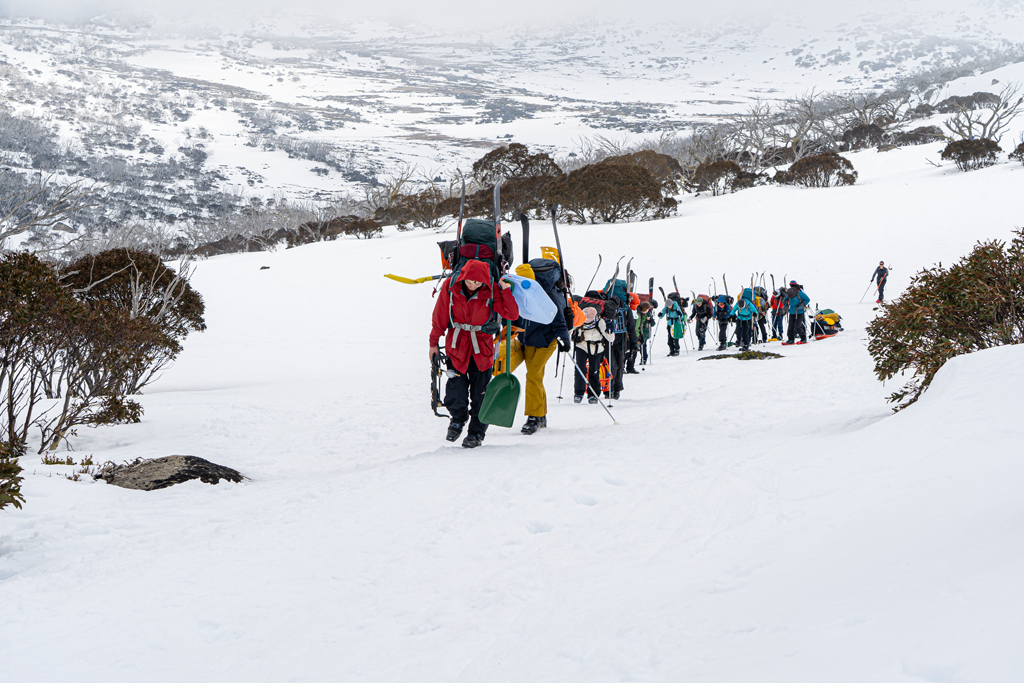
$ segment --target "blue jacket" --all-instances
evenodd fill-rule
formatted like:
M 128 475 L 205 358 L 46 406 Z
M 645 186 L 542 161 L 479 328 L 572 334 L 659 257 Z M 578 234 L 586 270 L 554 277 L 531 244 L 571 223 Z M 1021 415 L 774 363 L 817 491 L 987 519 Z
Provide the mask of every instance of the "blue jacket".
M 802 289 L 798 289 L 796 297 L 790 298 L 788 299 L 789 309 L 789 313 L 795 315 L 804 314 L 806 305 L 810 303 L 809 297 L 804 293 Z
M 740 298 L 732 308 L 731 315 L 741 320 L 750 320 L 757 314 L 757 310 L 753 300 L 753 293 L 750 288 L 744 289 Z

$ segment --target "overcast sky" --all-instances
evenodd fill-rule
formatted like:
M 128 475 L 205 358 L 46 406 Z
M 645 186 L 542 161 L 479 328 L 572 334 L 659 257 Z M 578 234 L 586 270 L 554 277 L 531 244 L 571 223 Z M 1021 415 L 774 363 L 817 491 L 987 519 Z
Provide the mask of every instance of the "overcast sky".
M 816 23 L 823 21 L 835 25 L 864 12 L 885 12 L 894 5 L 906 14 L 909 5 L 917 5 L 923 11 L 977 4 L 997 5 L 1020 0 L 833 0 L 587 0 L 522 0 L 499 2 L 480 0 L 387 0 L 375 2 L 343 0 L 174 0 L 168 3 L 150 0 L 0 0 L 0 16 L 39 16 L 52 19 L 86 19 L 109 11 L 134 13 L 205 24 L 242 23 L 255 15 L 291 13 L 320 14 L 338 19 L 377 19 L 433 23 L 538 23 L 551 25 L 586 20 L 611 21 L 621 17 L 660 18 L 673 22 L 716 20 L 722 18 L 747 19 L 772 15 L 801 16 Z

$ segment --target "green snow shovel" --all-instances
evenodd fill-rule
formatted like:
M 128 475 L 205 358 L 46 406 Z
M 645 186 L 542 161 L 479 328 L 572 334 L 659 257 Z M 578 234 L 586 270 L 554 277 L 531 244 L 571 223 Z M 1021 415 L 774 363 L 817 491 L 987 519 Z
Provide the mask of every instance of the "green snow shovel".
M 518 404 L 521 389 L 519 380 L 511 373 L 511 322 L 507 322 L 506 331 L 506 353 L 505 372 L 492 378 L 487 387 L 478 417 L 481 422 L 508 428 L 512 428 Z

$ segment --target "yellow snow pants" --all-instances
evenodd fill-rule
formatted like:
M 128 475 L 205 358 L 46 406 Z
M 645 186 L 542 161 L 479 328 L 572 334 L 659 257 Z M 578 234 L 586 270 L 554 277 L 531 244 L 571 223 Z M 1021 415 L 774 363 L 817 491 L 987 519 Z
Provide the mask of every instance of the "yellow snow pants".
M 549 346 L 544 348 L 523 346 L 519 339 L 514 339 L 511 354 L 511 369 L 513 373 L 519 365 L 525 362 L 527 370 L 525 394 L 525 416 L 546 417 L 547 409 L 546 393 L 543 380 L 546 364 L 557 348 L 557 340 L 552 342 Z M 495 356 L 494 375 L 499 374 L 504 371 L 505 350 L 503 340 Z

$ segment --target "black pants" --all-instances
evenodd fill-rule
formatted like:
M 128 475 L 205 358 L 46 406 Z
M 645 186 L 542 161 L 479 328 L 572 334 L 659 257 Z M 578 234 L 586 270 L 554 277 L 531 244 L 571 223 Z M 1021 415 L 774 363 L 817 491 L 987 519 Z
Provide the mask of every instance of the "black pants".
M 723 320 L 719 319 L 719 339 L 720 345 L 726 345 L 728 338 L 728 319 Z
M 760 333 L 760 340 L 762 344 L 768 340 L 768 336 L 766 326 L 766 318 L 763 316 L 758 319 L 758 326 Z
M 679 340 L 674 338 L 669 329 L 667 336 L 667 341 L 670 353 L 671 354 L 678 355 L 680 347 Z
M 743 347 L 747 347 L 751 344 L 752 328 L 752 319 L 737 319 L 737 345 Z
M 884 290 L 886 282 L 886 279 L 884 279 L 878 284 L 877 295 L 877 301 L 884 301 Z
M 631 373 L 635 373 L 635 362 L 639 351 L 636 349 L 627 353 L 626 362 L 626 370 Z
M 610 367 L 613 377 L 611 387 L 612 392 L 623 390 L 623 375 L 625 367 L 626 353 L 625 349 L 627 341 L 625 333 L 620 335 L 616 335 L 616 339 L 611 349 Z
M 801 341 L 806 342 L 807 339 L 805 325 L 804 314 L 790 314 L 788 324 L 788 343 L 794 343 L 796 336 L 800 337 Z
M 646 365 L 648 361 L 648 340 L 644 340 L 640 345 L 641 361 L 641 365 Z
M 454 377 L 449 378 L 447 382 L 444 403 L 453 421 L 464 424 L 469 420 L 469 434 L 484 435 L 487 429 L 487 425 L 479 421 L 478 416 L 485 392 L 492 375 L 490 368 L 486 371 L 482 371 L 477 368 L 475 362 L 471 359 L 466 373 L 461 373 Z
M 772 335 L 780 340 L 783 336 L 783 331 L 784 315 L 780 313 L 775 315 L 773 312 L 772 325 Z
M 600 350 L 596 350 L 591 355 L 576 345 L 574 358 L 579 370 L 574 369 L 574 396 L 581 396 L 585 395 L 597 397 L 601 391 L 599 370 L 602 361 L 606 355 L 603 345 Z M 588 377 L 584 380 L 583 374 Z
M 704 346 L 706 342 L 706 334 L 708 323 L 707 319 L 698 318 L 696 321 L 696 333 L 700 348 Z

